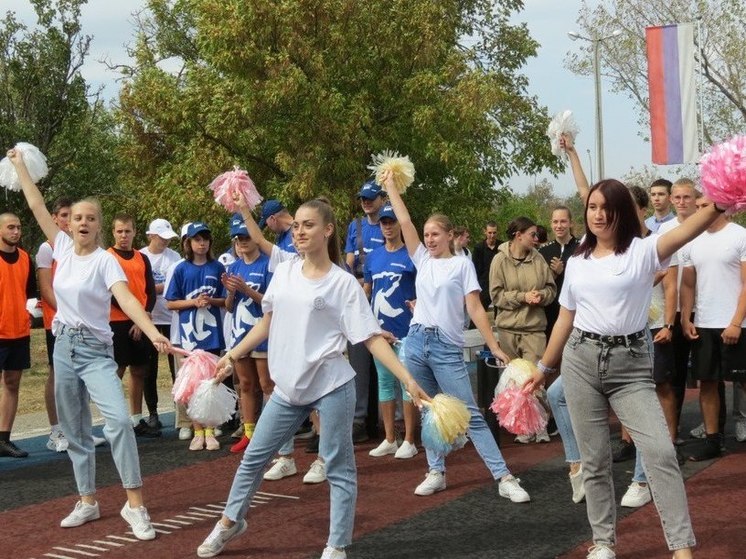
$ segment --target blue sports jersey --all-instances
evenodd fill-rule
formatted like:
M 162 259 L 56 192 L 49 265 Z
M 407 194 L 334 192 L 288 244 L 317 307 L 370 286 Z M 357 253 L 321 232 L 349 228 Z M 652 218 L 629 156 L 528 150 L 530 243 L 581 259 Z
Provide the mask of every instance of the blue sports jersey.
M 225 290 L 221 282 L 221 277 L 225 270 L 224 266 L 215 259 L 200 266 L 186 260 L 179 263 L 175 269 L 165 297 L 167 301 L 196 299 L 202 292 L 213 298 L 225 298 Z M 213 306 L 202 308 L 189 308 L 178 311 L 178 318 L 181 343 L 183 348 L 190 351 L 194 349 L 211 350 L 224 349 L 222 317 L 220 308 Z
M 240 342 L 251 329 L 259 322 L 263 315 L 261 304 L 256 302 L 247 295 L 236 291 L 235 300 L 232 316 L 231 330 L 233 342 L 233 347 Z M 269 271 L 269 258 L 261 253 L 254 262 L 248 264 L 241 258 L 228 267 L 228 274 L 241 276 L 247 285 L 260 293 L 264 294 L 271 279 L 272 275 Z M 263 352 L 268 351 L 267 339 L 254 349 Z
M 372 309 L 382 328 L 393 333 L 399 339 L 404 338 L 407 334 L 412 317 L 412 313 L 405 302 L 416 299 L 415 285 L 416 269 L 408 254 L 405 246 L 391 253 L 384 247 L 377 248 L 370 253 L 365 260 L 364 282 L 372 284 L 371 299 Z
M 293 230 L 289 229 L 288 230 L 278 235 L 276 239 L 276 245 L 283 250 L 287 252 L 296 253 L 295 245 L 293 244 L 292 231 Z
M 380 227 L 380 223 L 370 224 L 366 216 L 361 217 L 361 230 L 363 241 L 363 250 L 367 256 L 374 250 L 383 246 L 385 242 Z M 345 246 L 345 254 L 354 253 L 355 257 L 353 272 L 358 271 L 360 263 L 359 259 L 357 239 L 357 220 L 352 220 L 348 228 Z

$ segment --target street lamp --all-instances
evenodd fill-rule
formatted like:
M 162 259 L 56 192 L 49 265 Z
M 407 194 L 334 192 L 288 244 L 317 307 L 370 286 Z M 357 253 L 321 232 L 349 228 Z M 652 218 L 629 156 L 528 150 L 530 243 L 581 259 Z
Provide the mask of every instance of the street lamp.
M 587 41 L 592 44 L 593 52 L 593 61 L 595 92 L 595 105 L 596 113 L 595 117 L 596 125 L 596 143 L 597 171 L 598 180 L 602 180 L 605 176 L 604 167 L 603 134 L 600 68 L 600 44 L 605 40 L 616 37 L 622 34 L 622 31 L 617 29 L 609 35 L 602 37 L 585 37 L 576 32 L 572 31 L 567 33 L 568 37 L 574 41 L 579 39 Z

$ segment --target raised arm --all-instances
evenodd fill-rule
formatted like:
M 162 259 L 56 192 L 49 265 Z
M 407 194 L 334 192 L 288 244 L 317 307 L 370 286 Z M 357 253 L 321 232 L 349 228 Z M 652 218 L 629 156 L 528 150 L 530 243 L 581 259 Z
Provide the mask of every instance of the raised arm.
M 417 230 L 415 226 L 400 194 L 394 185 L 392 173 L 389 171 L 383 176 L 383 186 L 385 186 L 387 193 L 398 222 L 401 226 L 401 230 L 409 256 L 413 256 L 421 243 Z
M 574 142 L 572 138 L 566 134 L 561 134 L 560 147 L 567 153 L 570 163 L 572 172 L 578 193 L 584 205 L 589 194 L 590 187 L 582 166 L 578 153 L 574 146 Z
M 271 255 L 273 244 L 265 238 L 261 229 L 256 222 L 248 206 L 245 197 L 235 190 L 232 195 L 234 201 L 238 206 L 250 236 L 257 244 L 261 252 L 268 256 Z
M 657 237 L 657 249 L 659 260 L 665 260 L 680 248 L 703 232 L 715 221 L 723 215 L 723 211 L 717 209 L 714 202 L 702 207 L 677 227 Z
M 14 166 L 19 177 L 21 184 L 23 193 L 29 207 L 48 241 L 53 244 L 56 237 L 60 230 L 54 221 L 50 213 L 46 207 L 43 197 L 41 193 L 30 177 L 21 152 L 15 149 L 11 149 L 7 152 L 7 156 Z

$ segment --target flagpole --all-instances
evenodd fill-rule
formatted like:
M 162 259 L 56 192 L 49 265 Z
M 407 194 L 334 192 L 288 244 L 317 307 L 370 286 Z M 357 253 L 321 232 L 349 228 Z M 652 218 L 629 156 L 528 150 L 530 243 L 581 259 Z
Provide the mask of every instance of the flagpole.
M 704 49 L 702 41 L 702 17 L 700 13 L 696 18 L 697 32 L 699 68 L 699 73 L 697 83 L 697 97 L 699 106 L 698 133 L 698 146 L 700 154 L 704 153 L 705 149 L 704 142 L 704 99 L 703 83 L 704 75 L 704 56 L 703 58 Z

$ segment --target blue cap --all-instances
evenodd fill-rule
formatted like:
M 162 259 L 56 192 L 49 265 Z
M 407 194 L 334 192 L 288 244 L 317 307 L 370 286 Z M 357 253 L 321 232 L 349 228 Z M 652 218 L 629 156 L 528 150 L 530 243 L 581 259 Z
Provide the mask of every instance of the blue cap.
M 385 218 L 391 219 L 395 221 L 398 221 L 394 211 L 390 204 L 387 204 L 380 209 L 378 214 L 379 220 Z
M 235 213 L 231 218 L 229 226 L 230 228 L 230 236 L 231 238 L 239 236 L 249 236 L 249 233 L 243 218 L 241 214 Z
M 382 187 L 372 180 L 370 180 L 363 184 L 360 191 L 357 195 L 357 198 L 364 198 L 370 200 L 374 199 L 380 195 L 383 195 Z
M 188 225 L 186 236 L 189 238 L 193 238 L 198 234 L 202 232 L 206 232 L 210 233 L 210 229 L 205 223 L 201 222 L 194 222 Z
M 266 222 L 268 218 L 280 212 L 285 209 L 284 205 L 279 201 L 275 199 L 270 199 L 265 202 L 262 207 L 261 217 L 258 223 L 259 228 L 262 229 L 266 226 Z

